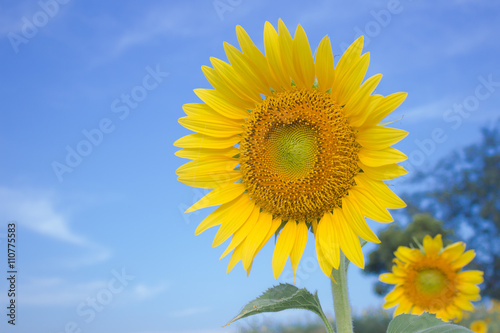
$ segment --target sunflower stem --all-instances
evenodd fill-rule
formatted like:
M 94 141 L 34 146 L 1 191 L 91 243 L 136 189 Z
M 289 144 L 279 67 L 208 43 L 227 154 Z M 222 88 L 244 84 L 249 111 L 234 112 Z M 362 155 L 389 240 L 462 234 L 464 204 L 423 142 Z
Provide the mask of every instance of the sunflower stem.
M 345 256 L 341 251 L 340 256 L 340 264 L 338 270 L 333 270 L 331 278 L 332 292 L 334 307 L 337 333 L 353 333 L 353 329 L 351 313 L 351 308 L 349 303 L 347 285 L 347 272 L 349 261 L 345 257 Z
M 325 326 L 328 333 L 335 333 L 335 332 L 330 322 L 329 322 L 327 317 L 326 317 L 323 312 L 320 316 Z

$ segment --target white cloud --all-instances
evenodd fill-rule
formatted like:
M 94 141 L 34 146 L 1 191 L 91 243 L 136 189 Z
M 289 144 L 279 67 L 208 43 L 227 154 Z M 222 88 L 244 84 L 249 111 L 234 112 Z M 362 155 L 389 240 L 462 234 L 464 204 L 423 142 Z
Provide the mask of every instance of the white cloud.
M 141 300 L 148 299 L 152 298 L 162 293 L 168 289 L 168 284 L 167 283 L 163 283 L 153 286 L 147 286 L 143 284 L 137 284 L 133 290 L 134 295 L 139 299 Z
M 114 43 L 112 49 L 115 56 L 127 49 L 147 42 L 159 36 L 179 36 L 184 37 L 198 35 L 208 35 L 215 27 L 212 21 L 219 20 L 214 9 L 213 15 L 207 15 L 206 11 L 192 9 L 193 4 L 186 2 L 180 2 L 175 4 L 170 3 L 150 8 L 135 21 L 130 24 L 118 38 Z
M 47 236 L 76 245 L 85 246 L 90 246 L 91 243 L 83 237 L 70 230 L 68 217 L 61 213 L 56 211 L 54 204 L 54 199 L 52 193 L 35 192 L 30 190 L 17 190 L 4 187 L 0 187 L 0 219 L 7 221 L 15 221 L 21 225 L 38 233 Z
M 413 123 L 431 120 L 441 120 L 445 111 L 453 106 L 452 99 L 448 98 L 444 98 L 439 100 L 429 102 L 425 104 L 421 105 L 408 109 L 404 113 L 404 119 L 408 122 Z
M 212 308 L 208 307 L 191 307 L 189 308 L 188 308 L 171 312 L 169 314 L 170 317 L 189 317 L 197 315 L 203 313 L 210 312 Z
M 20 283 L 19 289 L 23 291 L 19 296 L 19 302 L 26 305 L 35 306 L 75 306 L 89 297 L 95 296 L 96 291 L 107 287 L 106 280 L 97 280 L 79 283 L 71 283 L 59 277 L 50 277 L 48 278 L 25 278 L 25 282 Z
M 175 331 L 143 331 L 139 333 L 230 333 L 241 332 L 241 330 L 235 329 L 233 329 L 225 327 L 226 328 L 210 329 L 191 330 Z
M 52 263 L 67 268 L 74 268 L 92 265 L 106 261 L 112 256 L 112 252 L 108 249 L 100 245 L 95 243 L 83 236 L 78 234 L 71 229 L 70 217 L 56 209 L 56 197 L 52 192 L 46 191 L 41 191 L 13 189 L 0 186 L 0 221 L 14 221 L 20 226 L 24 227 L 40 235 L 47 237 L 79 247 L 84 251 L 81 255 L 64 258 L 55 259 Z

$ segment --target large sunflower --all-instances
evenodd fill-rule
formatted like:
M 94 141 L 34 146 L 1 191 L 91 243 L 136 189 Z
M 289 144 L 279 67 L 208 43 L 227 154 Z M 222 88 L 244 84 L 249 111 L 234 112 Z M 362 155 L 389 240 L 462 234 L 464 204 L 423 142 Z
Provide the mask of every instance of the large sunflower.
M 464 253 L 465 245 L 462 241 L 450 245 L 443 249 L 443 245 L 441 235 L 437 235 L 433 240 L 429 235 L 423 239 L 423 249 L 412 249 L 402 246 L 394 253 L 396 257 L 392 273 L 382 274 L 379 279 L 383 282 L 397 285 L 385 298 L 384 308 L 389 308 L 398 305 L 394 315 L 405 313 L 411 313 L 419 315 L 425 311 L 435 313 L 437 317 L 445 321 L 452 320 L 461 321 L 464 310 L 473 311 L 473 306 L 470 301 L 476 301 L 480 299 L 478 284 L 483 282 L 483 272 L 474 270 L 470 271 L 462 271 L 463 267 L 469 263 L 475 256 L 474 250 L 470 250 Z
M 233 251 L 228 267 L 228 273 L 241 259 L 245 270 L 250 271 L 254 257 L 273 235 L 278 235 L 272 260 L 274 276 L 280 275 L 289 256 L 295 273 L 306 244 L 309 230 L 314 232 L 318 259 L 324 273 L 330 277 L 333 268 L 338 268 L 340 250 L 357 266 L 365 267 L 359 237 L 372 242 L 380 242 L 366 223 L 364 216 L 380 222 L 389 222 L 393 220 L 387 210 L 404 207 L 404 203 L 382 182 L 407 173 L 398 163 L 406 159 L 405 155 L 391 146 L 406 136 L 408 132 L 383 126 L 380 121 L 402 103 L 407 94 L 397 93 L 387 96 L 371 95 L 383 75 L 377 74 L 362 82 L 369 64 L 369 53 L 362 54 L 363 36 L 349 47 L 335 66 L 329 37 L 322 38 L 314 59 L 303 27 L 298 26 L 293 39 L 281 19 L 277 30 L 267 21 L 265 25 L 264 34 L 265 55 L 256 47 L 243 28 L 237 26 L 236 31 L 241 51 L 225 42 L 224 47 L 230 64 L 211 57 L 212 68 L 203 65 L 202 70 L 214 89 L 194 89 L 195 93 L 204 102 L 185 104 L 183 108 L 187 116 L 179 119 L 180 124 L 195 132 L 176 141 L 174 145 L 184 148 L 175 154 L 192 160 L 177 169 L 178 179 L 189 186 L 214 189 L 186 211 L 190 212 L 204 207 L 221 205 L 196 228 L 196 234 L 221 224 L 213 242 L 214 248 L 233 236 L 222 257 Z

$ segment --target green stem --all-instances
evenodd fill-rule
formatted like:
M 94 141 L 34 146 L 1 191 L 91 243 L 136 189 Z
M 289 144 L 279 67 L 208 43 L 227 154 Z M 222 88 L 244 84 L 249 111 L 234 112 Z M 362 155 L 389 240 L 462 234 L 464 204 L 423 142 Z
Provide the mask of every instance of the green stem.
M 333 270 L 331 279 L 333 302 L 334 300 L 335 322 L 336 320 L 337 333 L 353 333 L 353 330 L 351 314 L 351 308 L 349 303 L 347 285 L 347 272 L 349 261 L 345 257 L 345 256 L 341 251 L 340 256 L 340 264 L 338 270 Z
M 322 320 L 323 321 L 328 333 L 335 333 L 333 328 L 327 318 L 323 312 L 321 312 L 320 316 Z

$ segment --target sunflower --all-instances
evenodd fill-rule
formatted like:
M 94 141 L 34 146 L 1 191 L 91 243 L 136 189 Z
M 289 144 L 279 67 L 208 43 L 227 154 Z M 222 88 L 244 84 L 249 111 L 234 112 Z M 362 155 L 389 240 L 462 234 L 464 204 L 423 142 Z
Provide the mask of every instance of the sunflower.
M 483 320 L 476 320 L 471 323 L 469 328 L 475 333 L 487 333 L 488 329 L 488 327 L 487 323 Z
M 229 63 L 211 57 L 212 67 L 203 66 L 202 71 L 214 89 L 194 89 L 195 94 L 204 102 L 186 104 L 182 107 L 187 116 L 179 119 L 181 125 L 195 132 L 176 141 L 174 145 L 182 148 L 176 156 L 193 159 L 177 169 L 178 180 L 188 185 L 213 190 L 185 212 L 189 212 L 209 206 L 221 205 L 200 223 L 195 232 L 199 234 L 212 227 L 220 225 L 213 242 L 214 248 L 232 237 L 221 258 L 232 252 L 228 272 L 241 260 L 248 274 L 255 256 L 274 234 L 277 238 L 272 261 L 275 279 L 280 275 L 289 256 L 295 273 L 308 239 L 309 230 L 314 233 L 318 260 L 324 273 L 330 277 L 333 268 L 338 268 L 341 250 L 356 266 L 365 267 L 359 237 L 372 242 L 380 242 L 365 221 L 364 216 L 380 222 L 394 221 L 387 209 L 403 208 L 406 204 L 393 193 L 384 182 L 407 173 L 398 163 L 406 159 L 405 155 L 391 146 L 407 135 L 405 131 L 384 126 L 379 122 L 401 104 L 406 96 L 405 92 L 385 96 L 371 95 L 382 77 L 379 73 L 363 81 L 369 62 L 369 53 L 362 54 L 363 36 L 356 40 L 346 51 L 335 66 L 329 37 L 321 39 L 314 59 L 304 29 L 299 24 L 293 39 L 283 22 L 279 19 L 278 32 L 269 22 L 265 22 L 264 35 L 265 55 L 257 48 L 243 28 L 237 25 L 236 32 L 241 50 L 224 42 L 224 47 Z
M 423 249 L 411 249 L 407 247 L 400 246 L 395 253 L 393 272 L 380 275 L 379 280 L 383 282 L 397 285 L 385 298 L 384 308 L 390 308 L 399 304 L 394 314 L 411 313 L 419 315 L 425 311 L 435 313 L 437 317 L 445 321 L 453 320 L 458 321 L 462 320 L 463 311 L 473 311 L 473 306 L 470 301 L 476 301 L 480 299 L 478 284 L 483 283 L 483 272 L 475 270 L 467 271 L 462 271 L 463 267 L 469 263 L 475 256 L 474 250 L 465 251 L 465 244 L 461 242 L 454 243 L 443 249 L 442 237 L 439 233 L 434 239 L 428 235 L 423 239 Z

